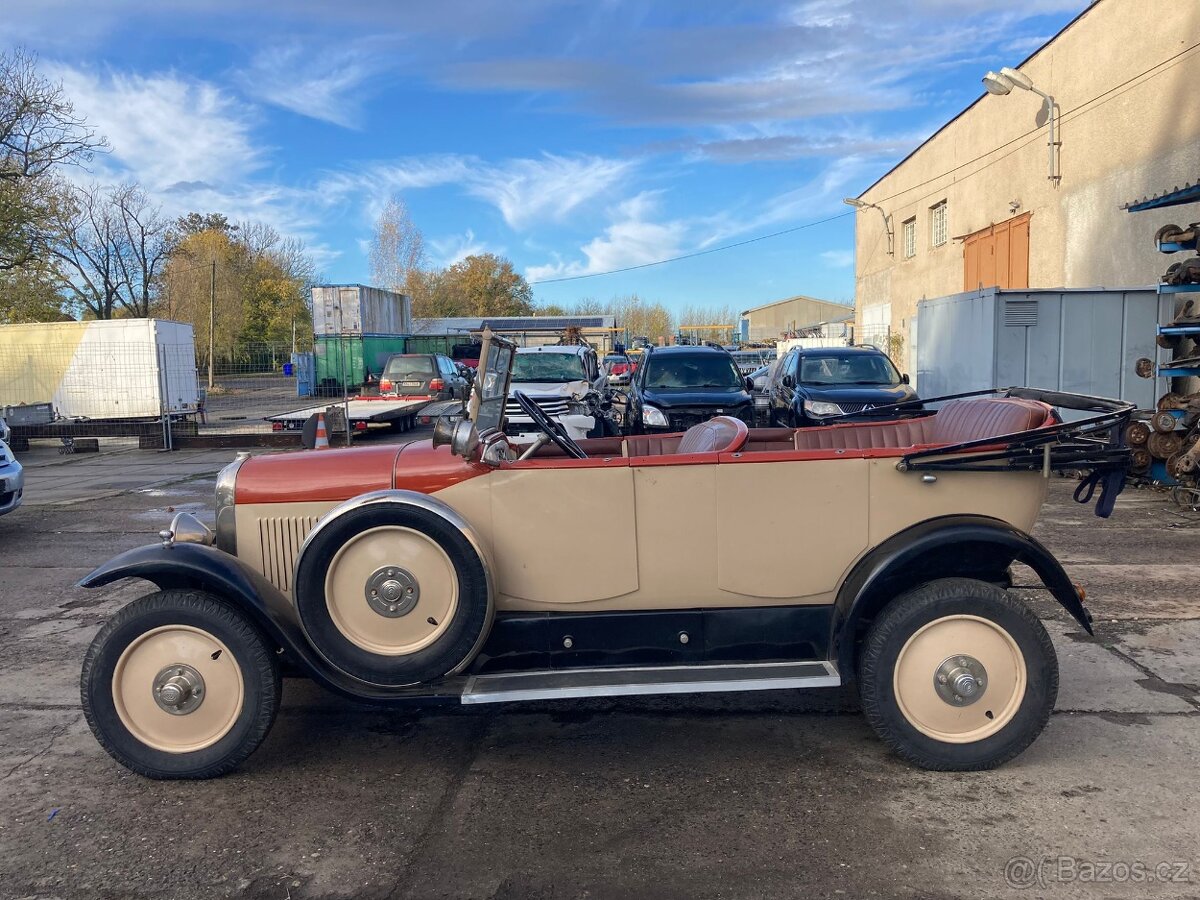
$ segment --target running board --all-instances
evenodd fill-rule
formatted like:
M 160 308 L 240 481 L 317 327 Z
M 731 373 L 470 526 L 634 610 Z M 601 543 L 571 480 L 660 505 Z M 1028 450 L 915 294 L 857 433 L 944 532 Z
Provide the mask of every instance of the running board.
M 835 664 L 829 661 L 715 665 L 545 670 L 523 673 L 480 675 L 470 677 L 461 695 L 461 704 L 467 704 L 571 698 L 799 689 L 841 686 L 842 681 Z

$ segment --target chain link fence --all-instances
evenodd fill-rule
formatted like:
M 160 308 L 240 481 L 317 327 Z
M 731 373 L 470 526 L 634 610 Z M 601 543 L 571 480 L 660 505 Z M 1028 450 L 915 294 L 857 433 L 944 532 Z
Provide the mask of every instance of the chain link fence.
M 81 338 L 54 343 L 0 342 L 0 414 L 8 423 L 18 449 L 32 439 L 61 439 L 65 450 L 95 449 L 94 439 L 105 437 L 140 438 L 144 444 L 171 446 L 175 437 L 269 433 L 274 429 L 270 417 L 312 404 L 312 355 L 292 352 L 291 343 L 237 345 L 215 350 L 210 361 L 206 347 L 198 350 L 192 343 L 121 342 L 90 340 L 85 333 Z

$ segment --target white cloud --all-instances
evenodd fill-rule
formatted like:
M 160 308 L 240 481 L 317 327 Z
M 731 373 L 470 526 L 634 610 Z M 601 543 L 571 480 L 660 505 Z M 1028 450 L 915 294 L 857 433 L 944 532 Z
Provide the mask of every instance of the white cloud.
M 586 260 L 565 261 L 560 258 L 549 264 L 527 267 L 526 274 L 531 283 L 546 279 L 585 275 L 648 263 L 679 254 L 681 243 L 688 227 L 686 222 L 679 220 L 660 222 L 651 221 L 649 217 L 657 210 L 657 193 L 643 192 L 621 203 L 614 209 L 613 220 L 604 232 L 579 248 Z
M 229 185 L 264 165 L 263 151 L 251 138 L 252 110 L 212 83 L 168 73 L 145 75 L 79 69 L 59 64 L 47 64 L 48 75 L 61 80 L 77 111 L 112 144 L 112 154 L 96 159 L 99 170 L 121 168 L 152 190 L 161 191 L 180 183 L 203 183 L 207 185 Z
M 612 190 L 628 175 L 635 164 L 630 161 L 591 156 L 576 156 L 568 157 L 545 154 L 538 158 L 513 160 L 498 167 L 481 166 L 473 169 L 466 184 L 468 192 L 492 204 L 499 210 L 510 227 L 521 229 L 537 221 L 560 221 L 581 205 Z
M 368 197 L 368 214 L 372 220 L 390 192 L 454 185 L 468 195 L 483 200 L 496 208 L 510 227 L 521 230 L 541 222 L 557 222 L 590 201 L 607 195 L 618 187 L 636 167 L 636 162 L 587 155 L 569 156 L 545 154 L 539 157 L 510 159 L 499 163 L 487 163 L 475 156 L 451 155 L 407 158 L 328 175 L 322 182 L 322 190 L 331 196 L 346 197 L 361 193 Z
M 240 78 L 241 85 L 251 96 L 299 114 L 345 127 L 359 127 L 362 102 L 367 92 L 366 83 L 384 69 L 383 60 L 372 52 L 366 41 L 356 42 L 342 48 L 326 43 L 314 45 L 293 41 L 262 48 L 254 57 L 248 69 Z
M 428 244 L 436 264 L 442 267 L 447 267 L 456 263 L 468 256 L 489 252 L 487 245 L 482 241 L 477 239 L 473 229 L 468 229 L 463 233 L 439 239 L 429 239 Z M 503 253 L 502 249 L 494 252 Z
M 855 260 L 854 250 L 827 250 L 820 254 L 821 258 L 825 260 L 828 266 L 832 268 L 846 268 L 852 266 Z

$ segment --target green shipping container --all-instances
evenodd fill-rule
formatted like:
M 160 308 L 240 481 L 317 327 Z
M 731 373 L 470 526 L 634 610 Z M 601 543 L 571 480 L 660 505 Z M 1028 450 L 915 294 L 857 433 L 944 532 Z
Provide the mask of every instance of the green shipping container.
M 340 396 L 344 391 L 352 393 L 359 391 L 363 385 L 377 380 L 391 354 L 406 352 L 408 337 L 400 335 L 316 335 L 314 341 L 316 392 L 322 396 Z

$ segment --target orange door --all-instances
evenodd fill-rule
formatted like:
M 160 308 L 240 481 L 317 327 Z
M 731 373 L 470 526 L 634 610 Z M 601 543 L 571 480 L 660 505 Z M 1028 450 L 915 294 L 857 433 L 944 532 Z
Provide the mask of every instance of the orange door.
M 964 290 L 973 290 L 984 287 L 1025 288 L 1029 286 L 1029 212 L 992 226 L 964 237 Z

